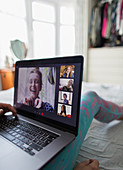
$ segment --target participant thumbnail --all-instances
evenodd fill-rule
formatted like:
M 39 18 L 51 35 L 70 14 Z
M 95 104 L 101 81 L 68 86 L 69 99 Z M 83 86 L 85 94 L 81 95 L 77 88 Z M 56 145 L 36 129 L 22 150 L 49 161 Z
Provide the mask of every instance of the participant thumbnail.
M 66 66 L 61 66 L 60 71 L 60 77 L 67 78 L 74 78 L 74 70 L 75 66 L 73 65 L 64 65 Z
M 57 115 L 69 118 L 71 118 L 71 114 L 72 106 L 70 106 L 63 104 L 58 104 L 58 110 Z
M 59 86 L 59 90 L 65 91 L 68 92 L 72 92 L 73 90 L 73 81 L 75 80 L 71 79 L 60 79 Z
M 62 103 L 72 105 L 72 99 L 73 93 L 69 92 L 67 92 L 59 91 L 59 103 Z

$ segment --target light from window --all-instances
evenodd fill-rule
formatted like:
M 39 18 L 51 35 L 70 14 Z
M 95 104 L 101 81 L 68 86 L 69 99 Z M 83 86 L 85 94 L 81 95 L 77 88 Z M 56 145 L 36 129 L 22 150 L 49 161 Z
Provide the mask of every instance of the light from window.
M 74 54 L 75 52 L 75 30 L 74 26 L 61 26 L 60 31 L 60 54 L 66 55 L 67 54 Z
M 14 17 L 8 15 L 0 14 L 1 27 L 0 28 L 0 57 L 1 61 L 0 65 L 4 66 L 5 62 L 5 56 L 8 55 L 9 57 L 9 59 L 12 55 L 11 51 L 10 50 L 10 40 L 13 40 L 18 39 L 22 41 L 27 42 L 27 38 L 26 25 L 25 21 L 22 19 Z M 10 63 L 12 62 L 11 60 Z
M 54 56 L 55 54 L 55 29 L 54 24 L 43 23 L 39 22 L 33 22 L 33 26 L 34 36 L 33 41 L 34 39 L 34 57 L 37 58 L 41 58 L 47 56 Z
M 24 42 L 27 42 L 27 29 L 25 19 L 26 14 L 25 9 L 25 0 L 0 0 L 0 20 L 1 24 L 0 29 L 0 67 L 4 67 L 5 65 L 5 56 L 8 56 L 10 64 L 12 64 L 11 56 L 12 57 L 13 57 L 10 49 L 10 41 L 13 40 L 18 39 Z
M 33 2 L 32 5 L 32 11 L 33 19 L 40 20 L 41 21 L 50 22 L 54 23 L 55 21 L 55 14 L 54 7 L 50 5 L 40 4 L 42 3 Z
M 19 16 L 24 18 L 26 16 L 25 7 L 25 0 L 0 0 L 0 11 L 3 12 L 15 15 L 15 16 Z
M 70 25 L 74 25 L 75 23 L 75 16 L 73 8 L 65 7 L 61 7 L 60 10 L 60 22 L 61 24 Z
M 67 7 L 62 6 L 60 9 L 60 25 L 61 23 L 60 30 L 60 55 L 73 54 L 75 53 L 75 12 L 73 8 L 71 7 L 69 7 L 65 6 Z

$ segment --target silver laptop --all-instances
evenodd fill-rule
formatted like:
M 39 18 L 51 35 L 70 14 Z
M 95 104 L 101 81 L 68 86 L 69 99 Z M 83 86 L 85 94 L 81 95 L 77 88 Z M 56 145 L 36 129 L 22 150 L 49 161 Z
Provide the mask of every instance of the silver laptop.
M 83 56 L 71 56 L 69 57 L 59 57 L 46 59 L 19 61 L 16 63 L 15 70 L 14 100 L 14 106 L 17 111 L 19 119 L 17 120 L 12 116 L 4 116 L 0 117 L 0 169 L 3 170 L 11 169 L 14 170 L 20 170 L 24 169 L 35 170 L 40 169 L 46 165 L 58 153 L 74 140 L 78 133 L 79 112 L 80 106 L 80 100 L 82 79 L 83 67 Z

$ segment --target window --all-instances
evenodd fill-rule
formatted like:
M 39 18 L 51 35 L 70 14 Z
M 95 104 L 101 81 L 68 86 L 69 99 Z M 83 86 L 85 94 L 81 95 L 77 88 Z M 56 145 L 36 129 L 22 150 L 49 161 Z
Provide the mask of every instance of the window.
M 48 3 L 48 1 L 42 1 L 33 1 L 32 6 L 33 29 L 33 45 L 34 57 L 38 58 L 48 56 L 62 55 L 73 54 L 75 53 L 75 10 L 73 6 L 68 7 L 64 6 L 61 4 L 55 3 L 55 1 L 51 3 Z
M 75 11 L 73 8 L 69 7 L 70 8 L 66 7 L 64 7 L 64 6 L 60 8 L 60 54 L 74 54 L 75 52 L 75 13 L 74 15 Z
M 42 57 L 53 56 L 55 55 L 55 11 L 54 6 L 46 4 L 35 2 L 33 2 L 32 5 L 32 9 L 33 27 L 33 41 L 34 57 L 38 58 Z
M 25 4 L 24 0 L 17 0 L 19 1 L 14 0 L 8 1 L 10 0 L 3 0 L 5 1 L 0 1 L 0 19 L 1 23 L 0 30 L 0 67 L 5 66 L 5 60 L 6 56 L 9 56 L 9 61 L 11 65 L 12 63 L 12 59 L 11 61 L 12 54 L 10 50 L 10 40 L 17 39 L 19 39 L 25 42 L 27 42 L 27 37 L 25 15 L 26 17 L 25 8 Z
M 0 34 L 0 67 L 5 65 L 5 56 L 9 56 L 10 64 L 12 60 L 11 61 L 12 54 L 10 48 L 10 40 L 18 39 L 22 41 L 27 45 L 28 51 L 28 58 L 44 58 L 50 56 L 62 55 L 75 54 L 76 52 L 75 45 L 76 47 L 75 40 L 75 33 L 76 29 L 75 24 L 75 4 L 68 0 L 64 1 L 52 0 L 14 0 L 5 0 L 0 2 L 0 19 L 1 23 Z

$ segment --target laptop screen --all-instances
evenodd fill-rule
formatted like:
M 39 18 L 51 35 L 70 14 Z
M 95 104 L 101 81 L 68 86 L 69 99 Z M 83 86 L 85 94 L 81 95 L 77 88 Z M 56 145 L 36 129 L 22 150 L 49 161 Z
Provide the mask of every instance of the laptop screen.
M 64 124 L 74 127 L 78 126 L 77 125 L 78 106 L 79 106 L 78 102 L 80 102 L 81 85 L 83 65 L 83 59 L 80 55 L 75 57 L 71 57 L 59 58 L 49 59 L 35 60 L 21 61 L 17 62 L 16 66 L 15 85 L 15 95 L 14 106 L 18 109 L 25 111 L 29 114 L 34 115 L 34 117 L 38 117 L 38 119 L 42 119 L 42 118 L 55 121 Z M 76 59 L 79 58 L 79 60 Z

